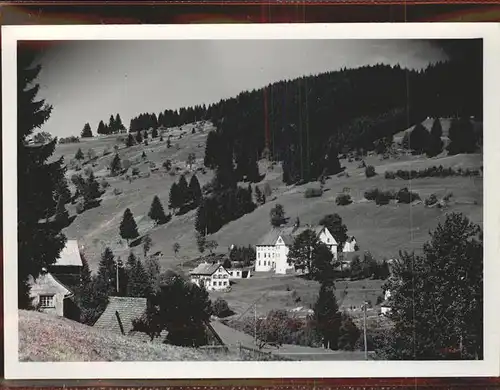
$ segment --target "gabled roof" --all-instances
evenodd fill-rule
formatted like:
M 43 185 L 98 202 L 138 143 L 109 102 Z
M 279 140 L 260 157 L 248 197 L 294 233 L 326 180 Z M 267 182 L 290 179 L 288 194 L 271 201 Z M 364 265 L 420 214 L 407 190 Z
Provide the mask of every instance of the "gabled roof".
M 190 272 L 191 275 L 195 274 L 196 275 L 205 275 L 209 276 L 213 275 L 221 266 L 223 268 L 221 264 L 219 263 L 212 264 L 208 263 L 200 263 L 196 268 L 191 271 Z
M 110 296 L 108 305 L 105 310 L 94 325 L 94 327 L 111 331 L 121 334 L 121 330 L 116 313 L 118 311 L 125 335 L 128 335 L 132 329 L 132 321 L 142 315 L 147 309 L 147 298 L 127 297 L 122 297 Z
M 70 288 L 69 288 L 53 275 L 47 272 L 40 275 L 35 279 L 30 276 L 29 283 L 31 287 L 30 292 L 30 296 L 49 294 L 63 294 L 64 298 L 72 297 L 73 293 Z
M 81 261 L 80 253 L 77 240 L 68 240 L 65 246 L 61 252 L 59 257 L 53 265 L 56 266 L 83 266 L 82 259 Z
M 279 237 L 281 237 L 286 245 L 292 245 L 295 237 L 307 230 L 312 230 L 319 236 L 325 227 L 320 225 L 314 226 L 309 226 L 305 226 L 295 227 L 275 228 L 270 231 L 263 237 L 262 237 L 257 246 L 274 246 L 276 243 Z

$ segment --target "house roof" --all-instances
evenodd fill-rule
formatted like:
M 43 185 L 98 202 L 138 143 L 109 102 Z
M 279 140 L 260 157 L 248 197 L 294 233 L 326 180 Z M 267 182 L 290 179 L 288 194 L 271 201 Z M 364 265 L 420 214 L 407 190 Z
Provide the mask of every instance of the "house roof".
M 349 237 L 346 241 L 346 243 L 350 243 L 356 240 L 354 236 Z
M 147 298 L 127 297 L 121 297 L 111 296 L 109 298 L 109 302 L 105 310 L 94 325 L 94 327 L 111 331 L 122 334 L 116 314 L 118 311 L 125 335 L 128 335 L 132 329 L 132 321 L 142 315 L 147 309 Z
M 275 228 L 270 231 L 263 237 L 261 239 L 257 245 L 260 246 L 274 246 L 279 237 L 282 238 L 286 245 L 292 245 L 295 237 L 307 230 L 312 230 L 318 235 L 322 232 L 325 227 L 320 225 L 316 226 L 309 226 L 305 226 L 295 227 Z
M 192 276 L 193 274 L 200 275 L 207 275 L 209 276 L 215 273 L 219 267 L 223 266 L 219 263 L 212 264 L 210 263 L 200 263 L 196 268 L 189 272 Z
M 30 276 L 29 283 L 31 287 L 30 292 L 32 296 L 38 295 L 49 294 L 56 294 L 58 293 L 63 294 L 64 298 L 68 298 L 72 296 L 73 292 L 55 276 L 47 272 L 40 275 L 35 279 Z
M 53 265 L 58 266 L 83 266 L 82 260 L 80 256 L 80 253 L 77 240 L 68 240 L 65 246 L 61 252 L 59 257 Z

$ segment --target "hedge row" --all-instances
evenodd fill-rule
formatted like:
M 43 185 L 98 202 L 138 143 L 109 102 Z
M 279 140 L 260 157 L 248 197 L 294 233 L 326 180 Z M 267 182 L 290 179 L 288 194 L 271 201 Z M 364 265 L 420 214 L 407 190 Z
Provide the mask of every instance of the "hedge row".
M 417 178 L 434 177 L 440 177 L 463 176 L 480 176 L 483 170 L 483 166 L 479 169 L 464 169 L 460 168 L 456 169 L 451 168 L 443 168 L 443 166 L 435 167 L 437 166 L 433 166 L 422 170 L 399 170 L 395 172 L 393 171 L 385 171 L 385 179 L 393 179 L 400 178 L 398 179 L 408 180 Z
M 416 200 L 420 200 L 420 196 L 415 192 L 410 191 L 405 187 L 396 192 L 397 191 L 391 190 L 385 190 L 385 191 L 375 188 L 365 191 L 364 196 L 367 200 L 374 200 L 377 205 L 384 205 L 388 204 L 392 200 L 397 200 L 398 203 L 404 203 L 409 204 Z

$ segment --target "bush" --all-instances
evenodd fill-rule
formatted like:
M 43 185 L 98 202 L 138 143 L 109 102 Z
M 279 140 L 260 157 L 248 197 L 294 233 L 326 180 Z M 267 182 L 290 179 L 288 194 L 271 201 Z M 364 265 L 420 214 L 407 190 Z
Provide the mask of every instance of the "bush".
M 453 193 L 451 192 L 447 192 L 443 198 L 444 201 L 448 202 L 453 195 Z
M 118 188 L 114 188 L 113 190 L 113 194 L 117 196 L 118 195 L 122 194 L 123 190 Z
M 340 193 L 342 194 L 338 194 L 336 198 L 336 204 L 341 206 L 348 205 L 352 203 L 352 200 L 350 195 L 345 193 Z
M 394 179 L 396 178 L 396 174 L 392 171 L 386 171 L 384 175 L 385 179 Z
M 399 190 L 396 197 L 398 203 L 404 203 L 408 204 L 416 200 L 419 200 L 420 198 L 418 194 L 414 192 L 410 192 L 407 188 L 402 188 L 404 189 Z
M 320 188 L 315 187 L 313 188 L 307 188 L 305 192 L 305 198 L 320 197 L 322 196 L 323 192 L 324 191 Z
M 86 211 L 85 210 L 83 202 L 78 202 L 76 205 L 76 210 L 77 214 L 80 214 L 84 212 L 82 211 Z
M 431 206 L 437 203 L 438 201 L 438 200 L 437 196 L 433 193 L 427 198 L 426 198 L 424 202 L 425 206 Z
M 213 304 L 212 307 L 214 315 L 220 318 L 223 318 L 228 316 L 232 314 L 233 312 L 229 307 L 227 301 L 219 297 L 216 300 Z
M 139 175 L 140 171 L 138 167 L 134 167 L 132 170 L 132 175 L 136 176 Z
M 77 143 L 81 142 L 80 141 L 79 137 L 73 136 L 69 136 L 71 137 L 60 138 L 59 140 L 59 144 Z
M 373 188 L 366 191 L 365 190 L 364 197 L 368 200 L 375 200 L 377 197 L 379 192 L 378 188 Z
M 367 165 L 365 169 L 365 174 L 367 178 L 368 178 L 372 177 L 376 175 L 376 172 L 374 166 L 370 165 Z
M 389 204 L 390 200 L 395 198 L 394 194 L 390 191 L 378 191 L 377 195 L 375 199 L 375 203 L 378 205 L 385 205 Z

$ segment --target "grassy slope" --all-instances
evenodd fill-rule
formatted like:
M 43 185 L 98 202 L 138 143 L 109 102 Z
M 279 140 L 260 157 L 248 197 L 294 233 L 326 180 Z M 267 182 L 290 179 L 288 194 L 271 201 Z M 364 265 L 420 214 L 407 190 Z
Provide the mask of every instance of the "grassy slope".
M 228 360 L 239 360 L 238 355 L 234 354 L 219 354 L 188 348 L 169 346 L 157 343 L 142 342 L 130 337 L 123 336 L 100 330 L 63 318 L 58 318 L 42 313 L 31 311 L 19 311 L 19 361 L 43 361 L 47 362 L 60 361 L 187 361 Z
M 449 178 L 427 178 L 408 181 L 384 179 L 384 170 L 421 169 L 430 166 L 477 168 L 483 165 L 482 154 L 431 158 L 406 156 L 396 160 L 381 160 L 377 157 L 368 157 L 365 163 L 375 165 L 378 175 L 367 180 L 358 162 L 341 161 L 350 177 L 333 177 L 326 182 L 326 192 L 319 198 L 304 199 L 304 192 L 312 183 L 302 186 L 284 186 L 281 182 L 281 169 L 278 164 L 271 170 L 265 162 L 261 162 L 261 172 L 266 172 L 266 177 L 260 186 L 269 181 L 276 199 L 257 208 L 254 212 L 228 224 L 212 236 L 219 244 L 218 252 L 226 252 L 231 245 L 254 245 L 269 229 L 269 211 L 277 203 L 281 203 L 290 218 L 299 217 L 302 224 L 316 224 L 325 214 L 338 212 L 363 251 L 368 250 L 377 258 L 397 256 L 399 250 L 419 250 L 428 237 L 428 232 L 436 227 L 438 221 L 443 219 L 445 212 L 434 208 L 425 208 L 423 204 L 405 205 L 392 204 L 380 207 L 363 199 L 364 190 L 374 186 L 383 189 L 399 189 L 406 186 L 419 193 L 423 199 L 433 192 L 440 196 L 451 190 L 454 202 L 447 211 L 461 211 L 478 224 L 482 224 L 483 200 L 482 178 L 453 177 Z M 128 254 L 128 248 L 120 240 L 118 227 L 125 208 L 129 207 L 136 218 L 141 234 L 149 232 L 154 242 L 153 251 L 162 251 L 161 265 L 166 268 L 199 256 L 194 237 L 194 211 L 173 219 L 168 225 L 153 227 L 147 215 L 153 196 L 158 195 L 166 209 L 171 184 L 179 177 L 172 177 L 161 168 L 148 178 L 140 178 L 131 183 L 121 178 L 107 178 L 110 187 L 104 196 L 101 206 L 83 213 L 65 231 L 68 237 L 80 239 L 93 269 L 97 266 L 100 254 L 105 246 L 109 246 L 124 259 Z M 278 305 L 285 308 L 308 307 L 317 292 L 317 285 L 293 277 L 245 280 L 233 285 L 233 291 L 223 295 L 238 313 L 244 310 L 265 291 L 274 290 L 260 305 L 263 312 Z M 191 134 L 192 125 L 184 126 L 185 136 L 177 141 L 178 129 L 172 129 L 172 148 L 166 149 L 166 137 L 163 143 L 151 142 L 149 146 L 138 146 L 119 149 L 121 158 L 139 159 L 144 148 L 149 159 L 160 165 L 168 157 L 184 169 L 188 153 L 195 152 L 201 166 L 204 153 L 204 144 L 209 127 L 202 133 Z M 111 149 L 116 142 L 116 135 L 79 144 L 58 146 L 55 154 L 73 157 L 79 146 L 84 152 L 91 146 L 100 156 L 105 146 Z M 366 290 L 373 304 L 380 293 L 380 282 L 367 281 L 364 288 L 355 284 L 349 286 L 351 292 L 344 301 L 344 307 L 356 306 L 362 302 Z M 335 196 L 345 189 L 349 189 L 354 202 L 347 206 L 335 206 Z M 113 155 L 99 158 L 94 171 L 99 175 L 106 175 L 105 168 Z M 202 185 L 212 178 L 212 172 L 197 175 Z M 176 259 L 172 250 L 173 242 L 179 242 L 181 249 Z M 114 187 L 124 190 L 120 196 L 111 195 Z M 296 303 L 291 295 L 294 290 L 302 299 Z M 145 172 L 150 169 L 143 163 L 139 168 Z M 176 142 L 180 144 L 180 150 L 175 149 Z

